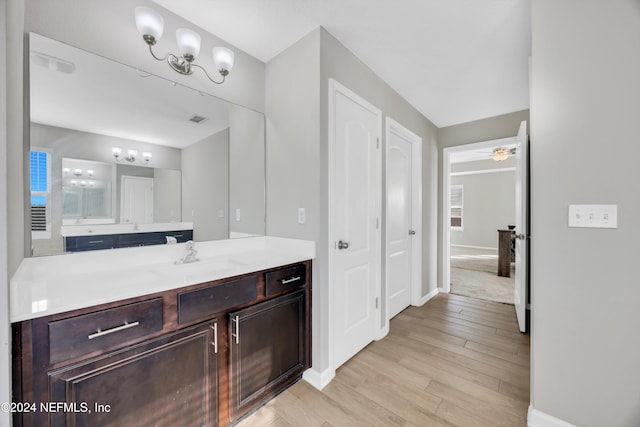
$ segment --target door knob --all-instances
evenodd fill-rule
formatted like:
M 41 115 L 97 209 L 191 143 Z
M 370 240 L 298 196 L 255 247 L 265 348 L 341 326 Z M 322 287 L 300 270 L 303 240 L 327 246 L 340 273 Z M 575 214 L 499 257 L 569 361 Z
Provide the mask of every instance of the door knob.
M 409 235 L 414 235 L 416 234 L 415 230 L 409 230 Z
M 349 243 L 341 240 L 338 243 L 338 249 L 343 250 L 343 249 L 347 249 L 349 247 Z
M 514 238 L 520 240 L 524 240 L 528 237 L 523 234 L 517 234 L 513 237 L 516 237 Z

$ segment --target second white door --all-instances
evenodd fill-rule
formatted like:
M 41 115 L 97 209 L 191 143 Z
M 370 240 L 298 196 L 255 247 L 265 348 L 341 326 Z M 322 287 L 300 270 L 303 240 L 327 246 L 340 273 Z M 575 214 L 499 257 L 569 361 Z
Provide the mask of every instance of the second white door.
M 387 277 L 386 286 L 388 295 L 389 313 L 389 318 L 393 317 L 409 306 L 411 302 L 411 234 L 416 232 L 412 229 L 411 214 L 412 205 L 411 200 L 411 143 L 394 132 L 389 132 L 387 159 L 387 204 L 386 208 L 387 244 Z
M 417 305 L 420 296 L 421 274 L 420 262 L 421 246 L 420 208 L 421 174 L 421 138 L 390 118 L 387 118 L 386 205 L 386 269 L 387 319 L 392 318 L 410 305 L 414 299 Z

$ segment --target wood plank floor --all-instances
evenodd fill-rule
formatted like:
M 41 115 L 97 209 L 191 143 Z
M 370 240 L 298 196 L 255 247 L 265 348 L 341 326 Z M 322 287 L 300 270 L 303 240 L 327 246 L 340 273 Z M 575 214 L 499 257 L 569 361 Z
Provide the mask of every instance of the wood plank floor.
M 410 307 L 391 320 L 389 336 L 369 345 L 339 369 L 334 380 L 320 392 L 304 381 L 300 381 L 241 422 L 238 426 L 301 427 L 380 426 L 525 426 L 529 399 L 529 336 L 519 333 L 513 306 L 454 295 L 440 294 L 422 307 Z

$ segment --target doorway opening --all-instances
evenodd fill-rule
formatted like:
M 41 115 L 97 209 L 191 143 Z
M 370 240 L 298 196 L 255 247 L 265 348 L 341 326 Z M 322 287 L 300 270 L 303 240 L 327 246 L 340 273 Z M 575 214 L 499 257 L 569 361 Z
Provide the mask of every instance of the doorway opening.
M 522 122 L 518 135 L 514 137 L 445 148 L 443 162 L 444 199 L 443 208 L 443 240 L 442 291 L 513 304 L 516 310 L 521 331 L 526 329 L 524 311 L 526 306 L 527 248 L 527 163 L 528 141 L 526 133 L 526 122 Z M 499 160 L 494 157 L 497 148 L 507 153 L 506 157 Z

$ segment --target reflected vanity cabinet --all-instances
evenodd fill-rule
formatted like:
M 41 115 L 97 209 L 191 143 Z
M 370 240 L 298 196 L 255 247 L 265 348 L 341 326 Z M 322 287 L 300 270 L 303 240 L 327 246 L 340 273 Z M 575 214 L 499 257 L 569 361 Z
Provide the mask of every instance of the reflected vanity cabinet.
M 15 426 L 224 426 L 234 423 L 299 379 L 310 365 L 311 319 L 311 261 L 300 263 L 73 311 L 13 323 L 13 422 Z

